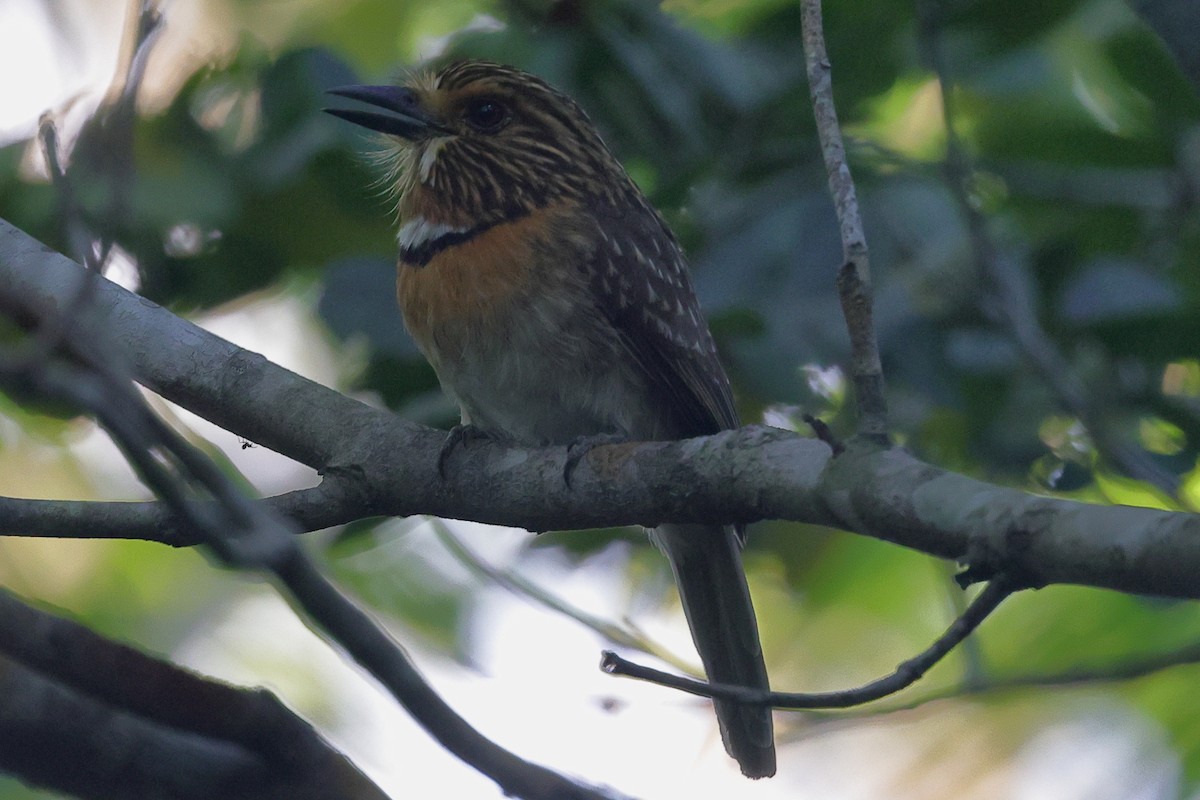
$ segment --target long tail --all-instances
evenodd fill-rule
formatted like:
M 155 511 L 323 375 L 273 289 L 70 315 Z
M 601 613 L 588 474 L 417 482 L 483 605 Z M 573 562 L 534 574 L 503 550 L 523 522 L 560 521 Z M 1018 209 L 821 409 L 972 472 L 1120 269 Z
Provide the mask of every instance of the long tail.
M 767 689 L 769 685 L 755 616 L 741 559 L 741 545 L 734 528 L 697 525 L 666 525 L 651 531 L 652 538 L 669 558 L 695 645 L 709 679 L 714 682 Z M 744 775 L 753 778 L 770 777 L 777 771 L 771 710 L 718 699 L 714 703 L 723 742 L 729 755 L 738 761 Z

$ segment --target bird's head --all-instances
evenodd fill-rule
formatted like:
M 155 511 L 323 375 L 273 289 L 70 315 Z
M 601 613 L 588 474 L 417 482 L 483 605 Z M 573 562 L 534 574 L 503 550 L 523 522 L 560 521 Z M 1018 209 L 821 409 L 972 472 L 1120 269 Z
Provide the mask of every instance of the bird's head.
M 468 61 L 455 63 L 433 74 L 417 75 L 401 86 L 351 86 L 331 90 L 332 94 L 372 106 L 372 110 L 326 109 L 327 113 L 386 135 L 386 156 L 392 168 L 388 180 L 398 199 L 401 218 L 432 212 L 443 222 L 455 224 L 482 223 L 517 217 L 560 200 L 574 200 L 586 205 L 615 200 L 612 193 L 628 191 L 631 184 L 578 104 L 540 79 L 514 68 L 490 62 Z

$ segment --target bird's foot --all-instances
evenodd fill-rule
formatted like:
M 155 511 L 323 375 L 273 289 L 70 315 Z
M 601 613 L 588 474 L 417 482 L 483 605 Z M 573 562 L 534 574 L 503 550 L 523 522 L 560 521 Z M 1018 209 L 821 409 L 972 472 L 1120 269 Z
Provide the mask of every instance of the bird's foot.
M 454 449 L 472 440 L 496 438 L 487 431 L 469 423 L 456 425 L 449 431 L 438 454 L 437 465 L 439 477 L 444 480 L 446 479 L 446 467 L 448 459 Z
M 599 446 L 623 443 L 629 441 L 629 437 L 619 434 L 607 433 L 580 436 L 567 446 L 567 457 L 563 472 L 564 483 L 570 488 L 573 474 L 582 459 L 593 449 Z

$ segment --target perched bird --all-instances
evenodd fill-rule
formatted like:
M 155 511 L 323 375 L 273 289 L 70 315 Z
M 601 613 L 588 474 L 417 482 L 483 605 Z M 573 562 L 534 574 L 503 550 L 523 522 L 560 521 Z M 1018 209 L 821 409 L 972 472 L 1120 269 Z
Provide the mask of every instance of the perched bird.
M 407 328 L 436 371 L 443 388 L 459 404 L 464 427 L 529 445 L 570 445 L 598 434 L 637 440 L 675 439 L 715 433 L 739 425 L 729 383 L 700 309 L 678 240 L 611 154 L 580 105 L 535 76 L 494 62 L 464 61 L 410 80 L 405 86 L 353 86 L 331 92 L 379 110 L 325 109 L 335 116 L 385 134 L 399 213 L 398 299 Z M 741 528 L 692 524 L 660 526 L 649 534 L 670 561 L 692 635 L 709 680 L 766 690 L 768 679 L 740 553 L 745 537 Z M 723 700 L 714 701 L 724 745 L 747 777 L 771 777 L 776 769 L 771 710 Z

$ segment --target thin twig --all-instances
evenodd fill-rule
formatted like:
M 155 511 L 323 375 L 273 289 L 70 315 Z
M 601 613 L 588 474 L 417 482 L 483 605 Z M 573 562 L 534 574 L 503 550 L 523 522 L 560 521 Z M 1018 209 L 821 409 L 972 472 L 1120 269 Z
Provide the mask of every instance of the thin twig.
M 107 207 L 93 219 L 107 220 L 110 224 L 127 219 L 134 172 L 134 129 L 136 121 L 136 97 L 143 82 L 153 48 L 163 27 L 163 18 L 155 0 L 141 0 L 137 7 L 127 52 L 112 80 L 105 98 L 92 117 L 87 120 L 75 141 L 71 161 L 86 166 L 84 171 L 107 183 Z M 102 272 L 115 244 L 107 232 L 89 225 L 75 188 L 51 112 L 42 115 L 39 133 L 58 205 L 57 214 L 74 257 L 91 270 Z
M 933 644 L 923 652 L 901 664 L 889 675 L 856 688 L 818 693 L 765 692 L 745 687 L 701 682 L 677 676 L 630 662 L 607 650 L 602 656 L 601 669 L 608 673 L 646 681 L 700 696 L 725 698 L 749 704 L 790 710 L 854 707 L 895 693 L 914 683 L 964 639 L 1013 592 L 1014 588 L 1002 576 L 989 583 L 981 593 Z
M 787 741 L 799 741 L 816 730 L 826 732 L 833 728 L 881 719 L 891 715 L 908 713 L 934 704 L 973 697 L 995 695 L 1013 691 L 1079 687 L 1136 680 L 1173 668 L 1200 665 L 1200 643 L 1193 643 L 1173 652 L 1140 657 L 1110 666 L 979 679 L 968 675 L 961 685 L 930 693 L 905 702 L 845 713 L 825 714 L 818 711 L 807 717 L 808 728 L 797 728 L 782 738 Z
M 64 166 L 58 133 L 52 113 L 46 112 L 40 117 L 38 134 L 51 183 L 54 189 L 57 207 L 56 212 L 72 255 L 92 272 L 102 272 L 103 260 L 98 257 L 92 234 L 85 223 L 76 192 Z M 64 320 L 70 320 L 70 316 L 64 315 Z
M 608 640 L 611 644 L 638 651 L 658 659 L 685 673 L 698 674 L 696 667 L 662 647 L 643 635 L 582 610 L 511 570 L 500 569 L 488 563 L 451 532 L 450 528 L 440 518 L 430 518 L 429 522 L 438 538 L 455 559 L 466 568 L 517 596 L 561 614 L 577 622 Z
M 874 323 L 869 254 L 853 181 L 847 160 L 832 94 L 831 67 L 824 40 L 820 0 L 802 0 L 803 38 L 811 100 L 830 188 L 839 222 L 844 261 L 837 278 L 839 296 L 851 343 L 851 375 L 855 387 L 860 435 L 886 444 L 888 425 L 885 387 Z
M 102 108 L 95 119 L 99 124 L 98 136 L 102 152 L 92 154 L 103 159 L 108 169 L 108 177 L 111 184 L 106 212 L 108 219 L 123 220 L 128 216 L 134 176 L 136 171 L 134 155 L 134 131 L 136 120 L 136 99 L 144 80 L 152 51 L 166 24 L 157 0 L 140 0 L 131 46 L 120 79 L 114 78 L 113 84 L 120 86 L 119 92 L 110 98 L 106 107 Z M 106 258 L 114 243 L 109 237 L 103 237 L 99 244 L 102 262 Z

